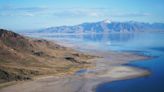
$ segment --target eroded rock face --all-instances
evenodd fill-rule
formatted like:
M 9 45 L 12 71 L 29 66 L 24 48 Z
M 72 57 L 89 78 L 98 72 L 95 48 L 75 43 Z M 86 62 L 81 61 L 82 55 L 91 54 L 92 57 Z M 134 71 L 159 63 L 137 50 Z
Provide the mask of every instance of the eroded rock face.
M 44 56 L 46 54 L 44 52 L 40 51 L 34 51 L 32 50 L 33 55 L 40 56 Z
M 0 37 L 3 38 L 11 37 L 16 38 L 24 38 L 18 34 L 11 31 L 6 30 L 4 29 L 0 29 Z
M 73 57 L 68 56 L 66 57 L 65 58 L 65 59 L 75 63 L 76 62 L 78 61 Z
M 14 32 L 3 29 L 0 29 L 0 40 L 2 43 L 0 44 L 3 44 L 13 49 L 18 49 L 16 50 L 22 49 L 26 49 L 30 48 L 30 44 L 29 40 L 22 36 Z
M 19 74 L 14 73 L 7 71 L 3 69 L 0 69 L 0 79 L 6 81 L 20 80 L 27 80 L 31 79 L 30 76 L 29 76 L 22 74 L 21 75 Z

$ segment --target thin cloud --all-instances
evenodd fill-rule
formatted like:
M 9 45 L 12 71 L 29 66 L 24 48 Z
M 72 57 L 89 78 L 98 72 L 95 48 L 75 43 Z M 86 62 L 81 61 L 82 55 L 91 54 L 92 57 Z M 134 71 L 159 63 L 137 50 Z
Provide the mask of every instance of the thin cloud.
M 21 16 L 32 17 L 36 15 L 32 13 L 27 13 L 29 12 L 25 13 L 0 13 L 0 16 L 4 17 L 5 16 Z
M 73 18 L 90 17 L 98 18 L 115 17 L 124 17 L 122 18 L 131 17 L 145 17 L 150 16 L 153 14 L 142 12 L 128 12 L 128 13 L 116 11 L 112 9 L 106 8 L 77 8 L 73 7 L 75 8 L 61 8 L 45 7 L 17 7 L 5 6 L 1 6 L 0 8 L 1 14 L 0 12 L 0 16 L 15 16 L 13 15 L 18 16 L 18 15 L 21 16 L 31 16 L 29 17 L 36 16 L 45 16 L 43 15 L 50 16 L 58 17 L 69 18 Z
M 14 9 L 20 11 L 33 12 L 38 12 L 47 10 L 47 8 L 45 7 L 26 7 L 24 8 L 16 8 Z
M 47 12 L 48 8 L 46 7 L 19 7 L 5 6 L 1 6 L 0 9 L 0 16 L 28 16 L 32 17 L 33 16 L 41 14 L 39 13 Z
M 153 14 L 147 13 L 143 13 L 137 12 L 139 13 L 136 12 L 134 13 L 121 13 L 109 14 L 109 16 L 114 17 L 144 17 L 151 16 Z
M 77 8 L 78 9 L 71 8 L 73 9 L 70 8 L 68 9 L 60 9 L 60 12 L 59 10 L 55 10 L 53 14 L 54 16 L 59 17 L 99 17 L 103 14 L 100 13 L 104 13 L 99 11 L 101 10 L 96 8 L 96 9 L 91 8 L 93 9 L 89 8 L 89 9 L 84 8 L 86 9 L 82 8 L 83 9 Z
M 98 18 L 109 17 L 126 17 L 124 18 L 129 17 L 145 17 L 150 16 L 153 14 L 142 12 L 137 12 L 121 13 L 115 12 L 109 9 L 103 8 L 97 9 L 99 8 L 94 9 L 90 9 L 91 8 L 87 9 L 66 9 L 62 11 L 58 11 L 54 12 L 54 16 L 61 17 L 94 17 Z
M 0 11 L 11 11 L 22 12 L 20 11 L 25 12 L 35 12 L 44 11 L 48 9 L 47 7 L 19 7 L 5 6 L 1 6 L 0 9 Z

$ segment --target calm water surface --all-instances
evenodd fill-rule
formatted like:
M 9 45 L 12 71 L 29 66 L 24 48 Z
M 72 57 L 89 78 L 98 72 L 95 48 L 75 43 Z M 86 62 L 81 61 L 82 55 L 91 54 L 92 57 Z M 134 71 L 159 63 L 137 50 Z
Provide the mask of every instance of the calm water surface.
M 142 33 L 128 34 L 124 33 L 120 34 L 118 33 L 114 33 L 116 34 L 96 34 L 76 35 L 52 35 L 54 34 L 41 36 L 42 37 L 48 39 L 52 39 L 65 42 L 68 42 L 77 46 L 82 50 L 84 49 L 86 50 L 90 50 L 95 51 L 93 50 L 108 51 L 112 50 L 117 51 L 129 51 L 135 53 L 151 56 L 152 56 L 156 57 L 150 60 L 147 60 L 143 62 L 133 62 L 129 64 L 129 65 L 142 67 L 150 70 L 151 71 L 151 75 L 150 76 L 132 79 L 126 80 L 116 81 L 108 83 L 104 83 L 98 86 L 96 90 L 96 92 L 164 92 L 164 33 Z

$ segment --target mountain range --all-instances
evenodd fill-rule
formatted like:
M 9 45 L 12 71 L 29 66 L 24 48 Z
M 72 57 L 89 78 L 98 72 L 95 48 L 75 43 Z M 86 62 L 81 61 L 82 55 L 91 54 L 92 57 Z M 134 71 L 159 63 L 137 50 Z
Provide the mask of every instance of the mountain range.
M 98 21 L 100 22 L 88 23 L 83 23 L 78 25 L 70 26 L 65 26 L 51 27 L 39 30 L 38 30 L 35 32 L 42 33 L 107 33 L 120 32 L 118 33 L 127 32 L 153 32 L 151 31 L 155 32 L 164 31 L 164 23 L 151 23 L 137 22 L 133 21 L 123 22 L 114 22 L 107 19 L 108 20 Z

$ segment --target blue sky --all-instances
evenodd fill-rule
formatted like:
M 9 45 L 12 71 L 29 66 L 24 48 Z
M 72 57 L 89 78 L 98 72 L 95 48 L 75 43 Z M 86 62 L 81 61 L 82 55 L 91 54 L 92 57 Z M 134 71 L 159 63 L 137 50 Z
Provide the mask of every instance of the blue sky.
M 91 22 L 100 21 L 108 18 L 109 19 L 113 21 L 132 21 L 153 22 L 164 22 L 164 0 L 0 0 L 0 28 L 5 28 L 13 30 L 29 30 L 45 28 L 53 26 L 69 25 L 73 25 L 78 24 L 85 22 Z

